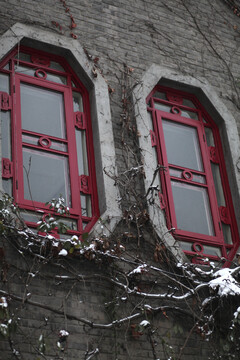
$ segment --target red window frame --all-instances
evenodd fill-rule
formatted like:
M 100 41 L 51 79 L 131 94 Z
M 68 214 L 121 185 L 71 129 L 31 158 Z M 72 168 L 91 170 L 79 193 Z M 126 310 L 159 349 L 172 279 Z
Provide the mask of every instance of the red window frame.
M 92 129 L 91 124 L 89 96 L 86 89 L 64 58 L 23 46 L 14 49 L 0 64 L 1 73 L 9 76 L 10 93 L 1 92 L 1 111 L 11 112 L 11 149 L 12 157 L 8 159 L 2 159 L 3 179 L 12 182 L 12 196 L 22 211 L 23 217 L 26 216 L 26 224 L 32 227 L 37 227 L 37 223 L 29 219 L 40 211 L 43 215 L 54 214 L 54 210 L 49 209 L 48 205 L 40 201 L 31 200 L 24 198 L 23 147 L 33 151 L 38 151 L 50 158 L 60 156 L 65 159 L 68 164 L 71 194 L 71 204 L 68 215 L 63 216 L 61 220 L 74 223 L 74 230 L 68 230 L 68 234 L 74 234 L 80 236 L 90 230 L 99 217 L 99 213 L 95 167 Z M 21 83 L 35 88 L 48 90 L 58 94 L 62 94 L 65 120 L 66 135 L 64 139 L 56 136 L 21 128 L 21 100 L 20 87 Z M 82 132 L 80 136 L 84 138 L 86 143 L 86 160 L 88 173 L 79 174 L 78 163 L 77 142 L 76 131 Z M 73 99 L 73 92 L 82 98 L 82 108 L 74 112 Z M 86 214 L 82 208 L 82 198 L 87 198 L 91 208 L 91 214 Z M 24 141 L 21 135 L 29 136 L 38 140 L 34 143 Z M 54 142 L 65 146 L 65 150 L 57 149 L 52 146 Z M 29 69 L 30 74 L 18 70 L 18 66 Z M 60 78 L 65 79 L 64 83 L 58 82 Z M 8 98 L 4 105 L 3 96 Z
M 215 123 L 199 101 L 194 95 L 184 92 L 157 85 L 146 99 L 149 112 L 152 118 L 153 128 L 150 132 L 152 142 L 152 146 L 156 149 L 157 160 L 158 164 L 162 165 L 159 172 L 161 185 L 160 198 L 161 208 L 165 211 L 167 227 L 170 229 L 175 228 L 172 232 L 173 236 L 178 240 L 185 253 L 191 257 L 193 263 L 206 263 L 205 257 L 213 261 L 219 261 L 220 257 L 226 259 L 225 265 L 229 265 L 236 253 L 240 244 L 239 236 L 234 211 L 227 175 L 219 132 Z M 178 225 L 175 205 L 171 181 L 180 186 L 188 186 L 202 189 L 208 195 L 210 211 L 213 227 L 213 234 L 208 234 L 191 231 L 182 228 Z M 169 163 L 167 154 L 166 139 L 163 128 L 163 118 L 170 124 L 184 125 L 188 128 L 195 129 L 198 141 L 198 150 L 200 151 L 203 167 L 201 171 Z M 220 204 L 216 192 L 216 180 L 214 179 L 212 166 L 216 166 L 220 174 L 221 180 L 222 192 L 224 195 L 224 205 Z M 215 144 L 208 144 L 206 132 L 211 132 Z M 197 176 L 202 178 L 205 183 L 201 183 L 196 180 Z M 227 232 L 229 236 L 225 237 Z

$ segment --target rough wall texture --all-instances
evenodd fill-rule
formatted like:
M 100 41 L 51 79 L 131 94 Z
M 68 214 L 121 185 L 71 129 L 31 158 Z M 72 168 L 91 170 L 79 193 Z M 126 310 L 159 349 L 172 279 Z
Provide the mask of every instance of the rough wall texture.
M 239 103 L 237 92 L 240 82 L 239 58 L 240 54 L 240 20 L 223 1 L 198 0 L 121 0 L 117 1 L 109 0 L 75 0 L 66 2 L 57 0 L 0 0 L 0 33 L 2 34 L 17 22 L 41 28 L 71 38 L 73 32 L 81 44 L 93 58 L 100 58 L 97 65 L 111 89 L 110 99 L 118 172 L 122 173 L 135 164 L 135 156 L 140 163 L 140 156 L 135 145 L 136 136 L 123 125 L 122 117 L 123 105 L 122 99 L 123 92 L 137 84 L 152 64 L 160 65 L 198 79 L 205 78 L 237 121 L 240 134 Z M 146 359 L 152 357 L 152 348 L 142 335 L 138 340 L 133 339 L 128 326 L 110 330 L 106 333 L 95 329 L 87 328 L 75 319 L 70 324 L 63 312 L 91 320 L 96 323 L 108 323 L 120 312 L 121 300 L 112 310 L 102 304 L 111 302 L 113 288 L 108 282 L 97 280 L 85 283 L 74 280 L 60 285 L 49 280 L 49 273 L 60 275 L 58 268 L 48 266 L 32 279 L 29 292 L 34 293 L 32 301 L 41 302 L 59 310 L 59 314 L 53 315 L 45 309 L 24 304 L 19 305 L 23 332 L 15 337 L 15 346 L 21 351 L 23 360 L 33 359 L 36 348 L 36 344 L 30 344 L 30 335 L 34 334 L 33 343 L 44 330 L 48 352 L 47 359 L 90 359 L 87 353 L 98 347 L 100 351 L 99 360 L 112 359 Z M 161 334 L 165 334 L 169 340 L 169 344 L 180 349 L 184 344 L 191 328 L 182 317 L 175 322 L 174 314 L 167 319 L 163 314 L 159 314 L 157 319 Z M 12 288 L 8 288 L 8 284 L 2 284 L 3 290 L 13 291 L 21 296 L 28 290 L 24 285 L 27 281 L 21 270 L 24 266 L 20 254 L 8 250 L 7 258 L 15 258 L 16 262 L 9 275 L 13 280 Z M 194 360 L 207 359 L 207 348 L 194 333 L 184 349 L 182 360 Z M 80 273 L 91 276 L 105 269 L 91 263 L 70 259 L 64 266 L 76 268 Z M 56 349 L 57 333 L 65 327 L 71 335 L 68 341 L 68 349 L 61 356 Z M 0 359 L 5 360 L 14 358 L 8 344 L 2 340 L 0 344 Z M 132 69 L 128 80 L 124 78 L 124 65 Z M 136 189 L 144 192 L 142 179 L 136 182 Z M 69 14 L 73 15 L 77 27 L 70 30 L 71 20 Z M 151 247 L 147 247 L 146 252 L 151 257 Z M 159 348 L 160 354 L 164 357 L 164 350 Z M 126 201 L 122 208 L 129 206 Z

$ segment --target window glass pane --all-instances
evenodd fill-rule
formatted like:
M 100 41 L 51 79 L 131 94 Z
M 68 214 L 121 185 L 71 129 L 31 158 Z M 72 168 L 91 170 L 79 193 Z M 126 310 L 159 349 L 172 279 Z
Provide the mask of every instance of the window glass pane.
M 173 164 L 187 168 L 196 170 L 203 171 L 203 168 L 199 143 L 197 131 L 195 128 L 181 124 L 176 123 L 165 120 L 162 120 L 164 135 L 166 146 L 168 161 L 168 163 Z
M 67 206 L 71 207 L 70 183 L 69 176 L 68 161 L 67 157 L 55 155 L 38 151 L 31 149 L 23 148 L 23 163 L 24 185 L 24 198 L 28 200 L 39 201 L 37 202 L 45 203 L 54 198 L 58 198 L 61 194 L 63 196 L 66 202 Z
M 10 69 L 9 61 L 4 67 L 3 69 L 7 70 L 11 70 Z
M 178 169 L 177 169 L 169 168 L 170 176 L 178 177 L 179 178 L 183 178 L 184 180 L 183 171 Z M 205 176 L 192 173 L 193 176 L 191 181 L 197 182 L 199 183 L 206 184 L 206 181 Z
M 57 219 L 57 222 L 60 222 L 66 225 L 68 231 L 69 230 L 77 230 L 77 220 L 75 220 L 70 218 L 64 217 L 66 218 L 61 218 Z M 68 236 L 69 238 L 69 235 Z
M 31 62 L 31 59 L 29 54 L 24 54 L 26 53 L 18 52 L 20 53 L 16 54 L 15 58 L 19 60 L 30 62 Z
M 153 94 L 153 97 L 158 98 L 163 100 L 167 100 L 166 97 L 165 93 L 157 91 Z
M 82 216 L 90 217 L 92 216 L 91 201 L 91 196 L 89 195 L 81 194 L 81 202 Z
M 207 254 L 214 256 L 216 256 L 221 257 L 222 255 L 221 253 L 221 249 L 216 247 L 204 245 L 204 253 Z
M 222 227 L 224 238 L 225 243 L 228 244 L 232 244 L 232 242 L 231 229 L 229 225 L 222 223 Z
M 50 135 L 61 138 L 65 138 L 65 121 L 63 99 L 63 95 L 64 94 L 38 87 L 28 85 L 24 84 L 21 84 L 21 113 L 22 129 L 44 134 Z
M 34 76 L 35 74 L 36 69 L 27 67 L 25 66 L 17 65 L 19 64 L 15 63 L 15 72 L 16 72 L 27 75 Z
M 209 200 L 206 188 L 204 188 L 174 181 L 171 181 L 172 187 L 173 196 L 178 229 L 199 233 L 199 234 L 214 235 L 214 231 L 212 221 L 211 211 L 210 209 Z
M 179 112 L 175 111 L 178 109 L 173 109 L 173 107 L 177 107 L 179 108 L 181 112 L 181 116 L 188 118 L 195 119 L 193 120 L 198 120 L 198 113 L 197 113 L 190 111 L 182 109 L 176 105 L 170 105 L 164 104 L 157 102 L 155 102 L 155 108 L 162 111 L 170 113 L 170 112 L 172 113 L 179 114 Z
M 89 223 L 88 222 L 84 222 L 82 223 L 83 229 L 84 230 Z
M 171 111 L 172 106 L 171 106 L 164 104 L 156 102 L 155 103 L 155 108 L 162 111 L 169 112 Z
M 16 64 L 15 67 L 15 71 L 19 73 L 36 77 L 36 70 L 40 69 L 38 68 L 40 67 L 32 68 L 19 65 Z M 55 75 L 50 73 L 46 73 L 47 75 L 46 80 L 61 84 L 65 85 L 67 84 L 67 80 L 65 76 Z M 41 70 L 39 73 L 39 78 L 41 78 Z
M 22 137 L 22 142 L 38 146 L 42 147 L 41 146 L 39 142 L 40 138 L 41 137 L 28 134 L 23 134 Z M 62 142 L 57 141 L 50 139 L 49 139 L 51 146 L 50 144 L 49 149 L 52 149 L 67 152 L 67 144 Z M 42 143 L 45 144 L 44 140 L 42 140 Z M 47 142 L 46 143 L 47 145 Z
M 50 66 L 51 68 L 59 71 L 65 72 L 64 68 L 58 63 L 53 61 L 51 61 Z
M 192 243 L 187 242 L 179 241 L 179 243 L 181 247 L 184 251 L 193 251 L 192 247 Z
M 225 199 L 222 186 L 221 178 L 220 174 L 219 165 L 214 163 L 211 163 L 212 172 L 213 176 L 214 184 L 215 184 L 215 188 L 218 204 L 220 206 L 225 206 Z
M 220 248 L 214 247 L 212 246 L 202 245 L 203 247 L 203 252 L 198 254 L 200 255 L 199 256 L 207 257 L 207 255 L 220 256 L 218 257 L 222 257 Z M 183 250 L 188 251 L 194 251 L 192 245 L 192 243 L 185 242 L 181 241 L 179 241 L 180 245 L 181 246 Z
M 45 212 L 38 212 L 40 213 L 36 212 L 26 211 L 21 211 L 20 213 L 22 218 L 24 219 L 22 220 L 29 222 L 36 223 L 41 220 L 44 213 Z
M 206 127 L 205 126 L 205 130 L 207 145 L 210 146 L 215 146 L 214 140 L 213 136 L 212 131 L 210 128 Z
M 81 94 L 77 92 L 73 92 L 73 102 L 74 112 L 79 112 L 77 111 L 83 112 L 83 105 L 82 98 Z
M 5 74 L 0 74 L 0 91 L 6 92 L 9 93 L 9 76 Z
M 61 84 L 65 85 L 67 84 L 67 80 L 65 76 L 56 75 L 49 73 L 47 73 L 47 77 L 46 80 Z
M 185 110 L 181 110 L 181 116 L 189 118 L 196 120 L 198 120 L 198 113 L 193 112 Z
M 185 106 L 193 108 L 196 108 L 192 101 L 187 99 L 183 99 L 183 103 L 181 103 Z
M 86 136 L 85 131 L 76 129 L 75 133 L 76 133 L 77 154 L 78 163 L 78 167 L 79 175 L 88 175 L 88 166 L 87 155 L 86 140 Z
M 10 118 L 10 112 L 8 111 L 6 112 L 2 111 L 0 112 L 1 124 L 1 128 L 2 134 L 1 138 L 2 152 L 2 157 L 7 158 L 11 160 L 12 157 L 11 152 L 11 137 Z

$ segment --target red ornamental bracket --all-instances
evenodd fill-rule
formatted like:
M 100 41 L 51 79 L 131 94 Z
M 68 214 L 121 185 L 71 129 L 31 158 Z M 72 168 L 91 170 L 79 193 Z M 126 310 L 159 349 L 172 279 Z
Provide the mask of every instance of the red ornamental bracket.
M 85 194 L 89 194 L 90 192 L 90 186 L 89 177 L 85 175 L 81 175 L 79 178 L 80 184 L 80 191 Z
M 6 158 L 2 158 L 2 178 L 6 178 L 7 179 L 12 177 L 13 175 L 13 164 L 10 160 Z
M 82 130 L 86 128 L 85 116 L 83 112 L 76 112 L 74 113 L 75 117 L 75 125 L 77 128 Z
M 230 224 L 231 222 L 228 209 L 229 208 L 222 206 L 219 207 L 219 212 L 221 221 L 225 224 Z
M 197 255 L 201 255 L 199 256 L 193 256 L 191 262 L 195 264 L 208 265 L 209 265 L 209 261 L 207 260 L 206 262 L 204 255 L 203 257 L 204 249 L 204 248 L 202 244 L 196 242 L 192 244 L 192 249 Z
M 215 147 L 210 146 L 209 148 L 208 146 L 210 159 L 213 163 L 219 163 L 218 155 Z
M 161 210 L 162 210 L 166 208 L 166 202 L 163 194 L 159 193 L 160 205 Z
M 35 64 L 42 65 L 48 67 L 50 66 L 50 60 L 47 58 L 41 56 L 41 57 L 37 55 L 32 55 L 31 58 L 32 63 Z
M 179 104 L 181 105 L 183 102 L 183 98 L 180 96 L 175 94 L 169 93 L 167 92 L 166 94 L 168 101 Z
M 154 132 L 151 130 L 150 129 L 150 134 L 152 147 L 157 146 L 156 136 Z
M 11 109 L 12 108 L 12 104 L 11 97 L 8 93 L 4 92 L 0 92 L 0 110 L 2 110 L 6 111 Z

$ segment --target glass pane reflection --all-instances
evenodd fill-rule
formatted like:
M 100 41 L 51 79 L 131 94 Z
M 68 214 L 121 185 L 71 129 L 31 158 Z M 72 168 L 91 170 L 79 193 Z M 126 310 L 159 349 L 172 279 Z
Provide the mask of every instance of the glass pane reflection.
M 196 128 L 185 125 L 172 122 L 163 119 L 162 121 L 165 141 L 166 145 L 167 153 L 168 163 L 199 171 L 203 171 L 203 168 L 199 143 L 198 136 Z
M 211 163 L 211 165 L 213 177 L 215 188 L 216 193 L 217 197 L 218 205 L 221 206 L 225 206 L 225 199 L 223 191 L 221 177 L 219 167 L 219 165 L 214 163 Z
M 10 159 L 12 158 L 11 153 L 11 137 L 10 118 L 10 114 L 9 110 L 8 112 L 1 111 L 3 112 L 0 112 L 1 124 L 1 128 L 2 134 L 1 138 L 2 152 L 2 157 Z
M 0 91 L 6 92 L 9 93 L 9 76 L 5 74 L 0 74 Z
M 73 92 L 73 102 L 74 112 L 83 112 L 83 105 L 82 98 L 81 94 L 77 92 Z
M 183 171 L 178 169 L 169 168 L 170 177 L 171 176 L 180 178 L 184 178 L 183 175 Z M 206 184 L 206 181 L 205 176 L 193 173 L 192 172 L 193 178 L 192 176 L 192 181 L 204 184 Z
M 66 202 L 67 206 L 71 206 L 70 182 L 69 178 L 68 159 L 65 157 L 42 152 L 31 149 L 23 148 L 23 164 L 24 186 L 24 199 L 45 203 L 54 198 L 58 198 L 61 194 L 63 196 Z
M 92 216 L 91 199 L 91 195 L 89 195 L 81 194 L 81 202 L 82 216 L 92 217 L 90 216 Z
M 206 188 L 202 188 L 198 186 L 194 186 L 189 184 L 181 183 L 175 181 L 171 181 L 176 215 L 177 221 L 177 225 L 178 229 L 189 231 L 201 234 L 210 235 L 214 235 L 214 231 L 212 221 L 211 211 L 210 209 L 209 200 Z
M 21 84 L 21 111 L 22 129 L 44 134 L 50 135 L 61 138 L 65 138 L 65 121 L 63 101 L 63 94 L 53 91 L 38 87 L 28 85 L 24 84 Z
M 77 152 L 78 166 L 79 175 L 88 175 L 88 168 L 87 155 L 86 140 L 86 136 L 85 131 L 83 131 L 76 129 L 75 133 L 76 135 Z

